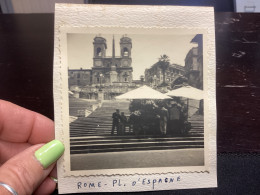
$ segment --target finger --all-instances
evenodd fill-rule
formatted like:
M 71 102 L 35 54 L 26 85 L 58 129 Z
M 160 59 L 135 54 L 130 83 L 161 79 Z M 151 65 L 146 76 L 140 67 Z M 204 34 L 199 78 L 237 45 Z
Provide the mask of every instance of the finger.
M 52 170 L 48 177 L 42 182 L 44 183 L 41 183 L 39 187 L 34 191 L 34 195 L 40 194 L 38 195 L 47 194 L 51 194 L 53 191 L 57 186 L 57 167 L 55 166 Z
M 0 165 L 4 163 L 11 158 L 17 154 L 28 148 L 33 145 L 26 143 L 13 143 L 2 141 L 0 139 Z
M 43 182 L 36 190 L 34 193 L 34 195 L 36 195 L 51 194 L 56 188 L 56 183 L 49 177 L 47 177 Z
M 2 165 L 0 169 L 0 181 L 10 186 L 20 195 L 28 194 L 32 194 L 51 172 L 54 166 L 54 162 L 61 156 L 64 151 L 64 147 L 62 143 L 56 140 L 55 140 L 43 146 L 43 144 L 35 145 L 25 150 L 12 158 Z M 2 188 L 4 187 L 0 187 L 0 195 L 6 190 Z M 51 184 L 49 187 L 53 190 L 55 189 L 55 186 Z
M 53 121 L 44 116 L 16 105 L 6 101 L 0 100 L 0 139 L 4 141 L 17 142 L 28 142 L 32 144 L 44 143 L 48 142 L 54 138 L 54 125 Z

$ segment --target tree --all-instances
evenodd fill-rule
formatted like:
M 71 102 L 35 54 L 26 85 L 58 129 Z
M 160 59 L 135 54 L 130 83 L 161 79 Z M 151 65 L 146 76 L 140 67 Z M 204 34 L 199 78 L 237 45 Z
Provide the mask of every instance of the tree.
M 163 83 L 161 84 L 166 84 L 165 79 L 166 70 L 169 68 L 170 62 L 169 56 L 168 56 L 164 54 L 165 55 L 161 55 L 158 62 L 159 68 L 161 69 L 163 76 Z

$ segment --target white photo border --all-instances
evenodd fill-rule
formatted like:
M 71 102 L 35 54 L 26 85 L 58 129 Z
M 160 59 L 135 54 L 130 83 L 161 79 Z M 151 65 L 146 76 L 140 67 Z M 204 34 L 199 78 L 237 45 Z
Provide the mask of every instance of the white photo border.
M 77 183 L 86 179 L 107 181 L 112 180 L 114 176 L 131 179 L 142 176 L 153 177 L 162 175 L 166 177 L 178 174 L 178 176 L 184 176 L 189 179 L 176 187 L 166 185 L 161 189 L 177 189 L 203 187 L 216 187 L 216 111 L 215 88 L 215 47 L 214 24 L 214 13 L 212 8 L 185 7 L 161 6 L 119 6 L 122 10 L 126 9 L 130 13 L 151 15 L 148 11 L 156 12 L 157 16 L 143 23 L 136 23 L 135 17 L 139 15 L 134 15 L 132 22 L 125 24 L 120 19 L 117 25 L 107 23 L 108 18 L 102 19 L 99 17 L 93 18 L 98 14 L 112 14 L 118 11 L 118 6 L 90 5 L 74 5 L 56 4 L 55 27 L 54 73 L 54 94 L 55 116 L 55 128 L 56 138 L 62 141 L 65 146 L 65 153 L 58 162 L 59 191 L 62 193 L 89 191 L 91 189 L 77 188 Z M 183 32 L 193 34 L 203 34 L 203 76 L 205 113 L 204 116 L 204 166 L 184 167 L 167 167 L 116 169 L 92 170 L 70 171 L 70 153 L 68 101 L 67 42 L 67 33 L 98 33 L 110 34 L 122 32 L 123 35 L 126 30 L 129 35 L 134 34 L 144 34 L 148 33 L 155 34 L 183 34 Z M 159 18 L 166 14 L 171 18 L 178 13 L 178 20 L 169 22 L 169 18 L 165 24 L 151 25 L 151 20 L 155 22 Z M 101 188 L 92 188 L 92 192 L 103 191 L 137 191 L 136 189 L 126 188 L 120 190 L 108 186 Z M 180 25 L 180 17 L 185 17 L 195 14 L 196 27 L 190 24 L 194 18 L 190 20 L 183 19 Z M 201 181 L 205 180 L 206 183 L 198 185 L 199 182 L 189 183 L 197 178 Z M 152 190 L 144 187 L 141 191 Z M 68 183 L 74 183 L 69 186 Z M 203 21 L 199 21 L 203 18 L 204 17 Z M 157 187 L 156 190 L 161 190 Z

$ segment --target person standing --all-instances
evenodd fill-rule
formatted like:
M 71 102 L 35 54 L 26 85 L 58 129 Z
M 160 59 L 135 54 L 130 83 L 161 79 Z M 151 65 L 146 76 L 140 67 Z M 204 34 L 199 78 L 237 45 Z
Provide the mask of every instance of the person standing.
M 119 109 L 116 109 L 116 113 L 115 111 L 112 115 L 112 120 L 113 118 L 112 122 L 112 126 L 111 135 L 114 135 L 114 131 L 116 127 L 117 135 L 119 134 L 119 126 L 120 114 Z
M 160 130 L 162 135 L 166 135 L 167 131 L 167 122 L 169 114 L 168 115 L 168 110 L 166 108 L 162 107 L 160 115 Z
M 176 134 L 180 133 L 180 111 L 177 106 L 176 104 L 173 104 L 169 110 L 169 127 L 171 131 L 171 133 Z
M 127 119 L 125 115 L 124 116 L 124 112 L 121 112 L 120 121 L 120 125 L 119 126 L 120 130 L 120 134 L 123 135 L 125 134 L 125 128 L 127 121 Z
M 129 118 L 129 122 L 130 126 L 133 131 L 134 135 L 139 135 L 139 133 L 141 129 L 141 123 L 140 125 L 141 121 L 140 116 L 141 115 L 140 111 L 136 111 L 132 112 Z

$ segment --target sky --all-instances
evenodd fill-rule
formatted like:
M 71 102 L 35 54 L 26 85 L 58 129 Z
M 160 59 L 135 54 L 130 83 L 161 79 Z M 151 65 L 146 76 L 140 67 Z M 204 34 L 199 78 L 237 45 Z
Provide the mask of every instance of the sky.
M 184 66 L 186 62 L 184 62 L 186 55 L 191 48 L 198 46 L 195 44 L 190 42 L 195 35 L 196 34 L 172 35 L 163 35 L 151 34 L 147 35 L 139 34 L 127 34 L 128 37 L 132 39 L 132 55 L 133 79 L 140 79 L 140 76 L 144 74 L 145 69 L 150 67 L 157 62 L 161 55 L 167 54 L 170 59 L 170 63 L 178 64 Z M 74 33 L 72 34 L 68 34 L 67 38 L 68 50 L 68 63 L 69 69 L 90 69 L 93 65 L 93 39 L 97 34 L 78 34 Z M 107 47 L 106 56 L 112 56 L 112 44 L 113 34 L 98 34 L 106 39 L 107 43 Z M 115 42 L 115 55 L 120 57 L 120 38 L 124 35 L 120 34 L 114 34 Z

